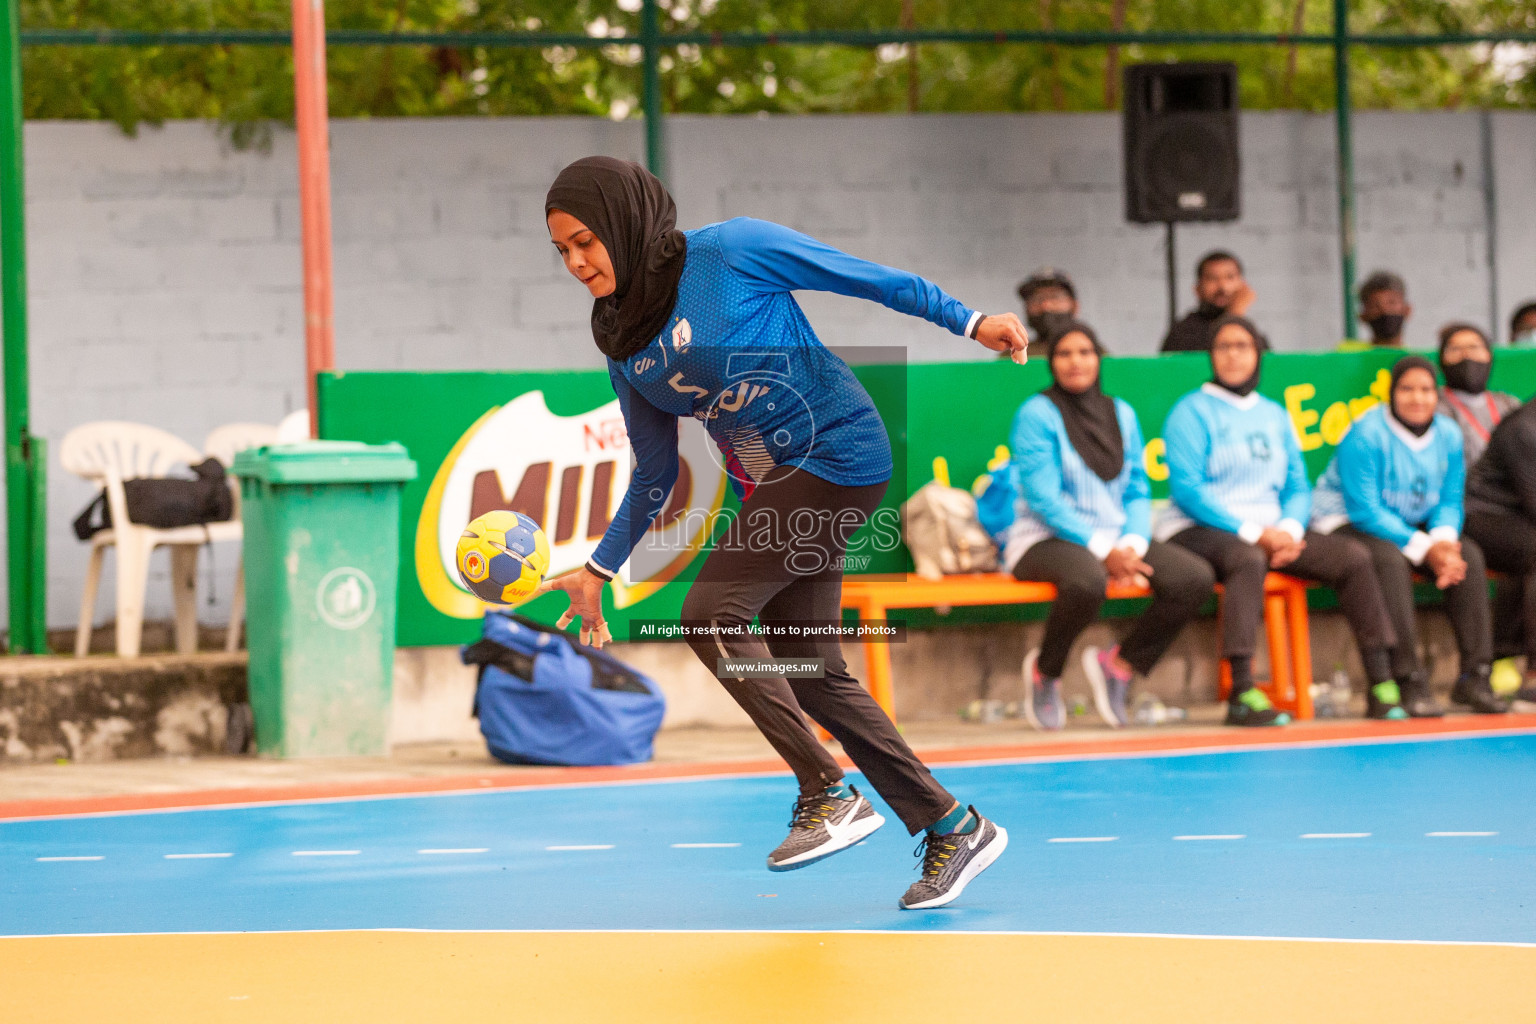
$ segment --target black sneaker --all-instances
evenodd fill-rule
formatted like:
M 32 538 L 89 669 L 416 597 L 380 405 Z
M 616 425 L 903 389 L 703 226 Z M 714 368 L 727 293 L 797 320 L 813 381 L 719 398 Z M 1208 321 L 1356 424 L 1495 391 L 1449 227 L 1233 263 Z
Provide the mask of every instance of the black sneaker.
M 1366 717 L 1370 719 L 1383 720 L 1406 720 L 1410 715 L 1402 705 L 1402 693 L 1396 681 L 1388 680 L 1370 687 L 1367 692 L 1367 704 Z
M 1493 693 L 1490 682 L 1490 670 L 1488 666 L 1479 666 L 1469 672 L 1463 672 L 1452 689 L 1451 699 L 1455 703 L 1467 706 L 1476 714 L 1503 714 L 1509 710 L 1508 706 Z
M 1257 727 L 1289 725 L 1291 717 L 1288 713 L 1276 710 L 1267 696 L 1260 689 L 1252 688 L 1230 698 L 1224 724 L 1232 726 Z
M 886 821 L 855 788 L 850 786 L 853 796 L 849 798 L 837 798 L 823 793 L 796 799 L 789 835 L 767 858 L 767 868 L 772 871 L 788 871 L 803 867 L 859 843 L 883 825 Z
M 1412 674 L 1401 688 L 1401 703 L 1408 716 L 1414 718 L 1436 718 L 1445 716 L 1445 708 L 1435 700 L 1426 675 L 1421 671 Z
M 925 834 L 914 854 L 921 858 L 921 878 L 911 885 L 898 904 L 901 909 L 911 910 L 941 907 L 957 899 L 968 884 L 998 858 L 1007 846 L 1007 832 L 969 807 L 969 812 L 979 820 L 973 832 L 942 835 Z

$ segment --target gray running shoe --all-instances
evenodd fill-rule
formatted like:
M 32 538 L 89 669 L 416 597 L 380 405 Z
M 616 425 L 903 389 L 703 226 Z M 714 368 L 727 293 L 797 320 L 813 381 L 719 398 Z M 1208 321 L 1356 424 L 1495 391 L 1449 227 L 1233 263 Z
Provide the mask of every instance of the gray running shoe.
M 1054 731 L 1063 728 L 1066 718 L 1065 704 L 1061 695 L 1059 679 L 1042 679 L 1035 668 L 1039 650 L 1032 650 L 1027 654 L 1024 662 L 1023 673 L 1026 681 L 1024 707 L 1025 716 L 1032 726 L 1043 731 Z
M 1082 665 L 1092 690 L 1096 709 L 1107 725 L 1118 728 L 1128 725 L 1127 702 L 1131 679 L 1117 674 L 1113 667 L 1113 660 L 1118 654 L 1119 649 L 1117 645 L 1104 651 L 1089 645 L 1083 650 Z
M 973 806 L 968 810 L 980 820 L 977 828 L 969 834 L 954 833 L 940 836 L 926 834 L 914 854 L 922 859 L 920 879 L 912 884 L 898 904 L 901 909 L 913 910 L 941 907 L 957 899 L 968 884 L 998 858 L 1007 846 L 1007 832 L 977 812 Z
M 861 842 L 884 824 L 885 820 L 855 788 L 851 786 L 852 798 L 836 798 L 823 793 L 796 799 L 788 837 L 767 857 L 767 868 L 772 871 L 788 871 L 803 867 Z

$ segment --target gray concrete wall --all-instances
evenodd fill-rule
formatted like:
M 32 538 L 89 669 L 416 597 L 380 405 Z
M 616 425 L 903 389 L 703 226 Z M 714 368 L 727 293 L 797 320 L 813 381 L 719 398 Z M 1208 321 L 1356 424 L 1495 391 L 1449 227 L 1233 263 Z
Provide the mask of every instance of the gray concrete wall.
M 26 130 L 34 429 L 55 443 L 74 424 L 117 417 L 155 424 L 197 444 L 212 427 L 235 420 L 273 421 L 304 402 L 295 151 L 291 134 L 278 132 L 269 153 L 230 152 L 209 124 L 174 123 L 127 138 L 110 124 L 30 123 Z M 1037 263 L 1056 262 L 1076 275 L 1086 312 L 1115 353 L 1152 352 L 1165 322 L 1162 229 L 1123 223 L 1118 125 L 1114 115 L 672 118 L 668 127 L 673 182 L 685 228 L 741 213 L 778 219 L 862 256 L 918 270 L 980 309 L 1015 309 L 1014 284 Z M 644 147 L 639 123 L 581 119 L 340 121 L 332 126 L 338 365 L 351 370 L 598 367 L 587 332 L 582 291 L 565 278 L 542 230 L 542 194 L 557 168 L 591 151 L 638 159 Z M 1366 114 L 1357 119 L 1361 271 L 1388 264 L 1407 275 L 1416 311 L 1409 341 L 1424 346 L 1447 318 L 1489 319 L 1485 181 L 1479 113 Z M 1243 116 L 1244 212 L 1240 223 L 1179 229 L 1179 294 L 1189 302 L 1192 261 L 1209 246 L 1228 246 L 1243 256 L 1260 298 L 1253 311 L 1281 349 L 1327 349 L 1338 339 L 1340 314 L 1331 118 L 1278 111 Z M 1536 289 L 1536 114 L 1502 113 L 1490 118 L 1497 207 L 1499 316 Z M 803 303 L 824 338 L 844 344 L 906 344 L 914 362 L 983 357 L 973 344 L 863 302 L 812 294 Z M 92 495 L 54 462 L 50 468 L 49 623 L 74 622 L 86 553 L 67 531 L 70 518 Z M 207 622 L 226 618 L 235 553 L 219 551 L 213 576 Z M 150 617 L 169 615 L 169 588 L 161 565 L 148 599 Z M 97 620 L 110 617 L 110 565 Z

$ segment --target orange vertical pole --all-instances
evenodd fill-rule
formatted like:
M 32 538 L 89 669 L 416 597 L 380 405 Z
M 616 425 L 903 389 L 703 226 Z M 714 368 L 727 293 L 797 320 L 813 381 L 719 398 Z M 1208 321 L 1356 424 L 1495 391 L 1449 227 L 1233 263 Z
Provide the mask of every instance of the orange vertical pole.
M 318 437 L 320 420 L 317 390 L 317 373 L 334 368 L 333 300 L 326 57 L 323 0 L 293 0 L 293 40 L 305 320 L 306 370 L 311 436 Z

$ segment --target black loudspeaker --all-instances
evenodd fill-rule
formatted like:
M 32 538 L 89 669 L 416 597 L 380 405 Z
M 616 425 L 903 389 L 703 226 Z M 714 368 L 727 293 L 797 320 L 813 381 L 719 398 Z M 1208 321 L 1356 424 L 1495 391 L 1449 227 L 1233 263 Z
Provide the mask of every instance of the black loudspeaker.
M 1235 220 L 1240 214 L 1237 70 L 1234 63 L 1149 63 L 1127 66 L 1124 71 L 1123 141 L 1126 218 L 1133 223 Z

